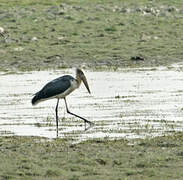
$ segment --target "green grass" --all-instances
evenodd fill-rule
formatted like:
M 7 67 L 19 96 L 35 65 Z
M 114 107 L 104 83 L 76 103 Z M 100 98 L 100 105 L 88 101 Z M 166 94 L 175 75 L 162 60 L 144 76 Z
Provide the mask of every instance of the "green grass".
M 136 0 L 124 1 L 118 0 L 114 1 L 108 0 L 104 1 L 100 0 L 88 1 L 90 0 L 56 1 L 25 0 L 9 1 L 0 0 L 0 5 L 2 12 L 0 15 L 1 20 L 0 25 L 8 31 L 5 35 L 7 36 L 7 42 L 0 41 L 1 61 L 1 70 L 34 70 L 54 68 L 62 68 L 84 65 L 94 68 L 105 66 L 109 67 L 113 66 L 120 67 L 128 66 L 133 67 L 139 65 L 144 66 L 165 65 L 175 62 L 180 61 L 182 57 L 182 38 L 183 34 L 182 29 L 182 11 L 183 5 L 178 1 L 160 1 Z M 130 60 L 132 56 L 137 56 L 139 55 L 145 58 L 145 60 L 134 65 L 134 61 Z M 32 40 L 33 36 L 37 38 L 37 42 Z M 148 15 L 143 15 L 145 12 L 149 12 Z
M 182 170 L 183 162 L 183 135 L 181 133 L 170 136 L 158 137 L 153 139 L 137 140 L 130 141 L 122 140 L 110 141 L 106 139 L 102 140 L 95 140 L 84 142 L 79 144 L 71 145 L 68 140 L 59 139 L 51 140 L 35 137 L 0 137 L 0 179 L 35 179 L 39 180 L 44 179 L 78 179 L 82 180 L 89 179 L 126 179 L 130 180 L 135 179 L 171 179 L 182 179 L 183 174 Z

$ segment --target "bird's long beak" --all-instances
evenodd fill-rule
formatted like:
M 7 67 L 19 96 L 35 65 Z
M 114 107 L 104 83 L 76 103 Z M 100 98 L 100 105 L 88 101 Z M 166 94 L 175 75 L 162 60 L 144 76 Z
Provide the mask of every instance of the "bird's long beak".
M 91 93 L 89 87 L 87 80 L 85 76 L 84 77 L 83 75 L 82 80 L 89 93 Z

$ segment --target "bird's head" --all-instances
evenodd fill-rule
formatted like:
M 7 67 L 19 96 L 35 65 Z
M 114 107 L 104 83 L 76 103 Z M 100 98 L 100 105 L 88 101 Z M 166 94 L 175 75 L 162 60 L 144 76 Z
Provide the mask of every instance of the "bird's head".
M 78 68 L 76 70 L 76 77 L 80 85 L 81 82 L 82 80 L 89 93 L 91 93 L 89 87 L 87 80 L 82 70 Z

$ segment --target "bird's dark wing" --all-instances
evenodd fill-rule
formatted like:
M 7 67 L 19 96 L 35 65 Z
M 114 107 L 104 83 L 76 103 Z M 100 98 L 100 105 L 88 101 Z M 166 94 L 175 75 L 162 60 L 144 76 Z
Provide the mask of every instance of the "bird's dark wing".
M 70 80 L 74 79 L 73 77 L 69 75 L 64 75 L 66 76 L 63 76 L 53 80 L 45 85 L 38 93 L 35 94 L 38 95 L 39 99 L 43 99 L 52 97 L 53 96 L 57 96 L 55 95 L 61 94 L 65 91 L 71 86 L 70 81 Z

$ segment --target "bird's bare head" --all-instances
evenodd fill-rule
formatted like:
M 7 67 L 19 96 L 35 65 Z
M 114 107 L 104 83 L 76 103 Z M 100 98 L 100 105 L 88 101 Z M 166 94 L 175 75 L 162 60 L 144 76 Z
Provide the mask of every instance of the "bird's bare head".
M 78 68 L 76 70 L 76 76 L 78 81 L 83 81 L 83 82 L 89 93 L 91 93 L 89 87 L 87 80 L 82 70 Z

